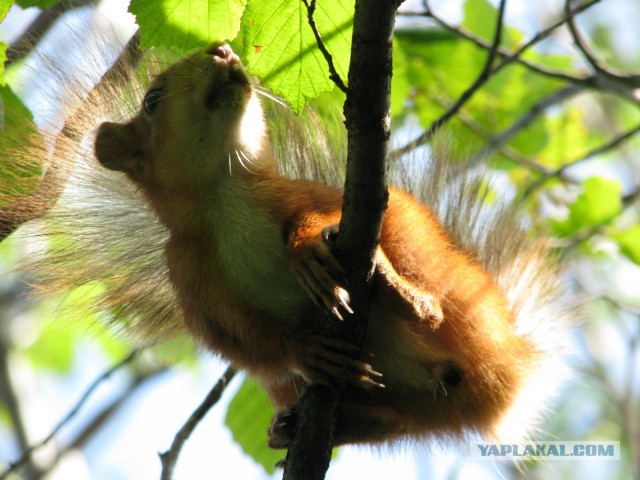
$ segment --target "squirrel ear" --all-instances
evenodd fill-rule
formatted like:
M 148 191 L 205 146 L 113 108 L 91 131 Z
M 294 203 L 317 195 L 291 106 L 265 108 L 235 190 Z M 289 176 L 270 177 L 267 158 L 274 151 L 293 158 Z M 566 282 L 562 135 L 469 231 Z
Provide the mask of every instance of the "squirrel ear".
M 94 149 L 96 157 L 103 166 L 108 169 L 132 173 L 139 168 L 140 163 L 140 157 L 144 157 L 140 145 L 140 139 L 136 134 L 134 126 L 130 123 L 122 124 L 106 122 L 99 126 L 96 136 Z

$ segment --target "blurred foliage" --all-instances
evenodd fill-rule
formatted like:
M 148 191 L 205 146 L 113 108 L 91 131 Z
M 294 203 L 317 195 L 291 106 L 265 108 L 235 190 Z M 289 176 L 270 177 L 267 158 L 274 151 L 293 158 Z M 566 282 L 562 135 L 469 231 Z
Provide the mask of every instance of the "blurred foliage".
M 604 0 L 583 14 L 589 18 L 588 39 L 600 62 L 623 70 L 619 72 L 602 72 L 591 67 L 575 46 L 567 47 L 562 35 L 555 35 L 556 48 L 532 48 L 521 56 L 527 63 L 515 61 L 490 77 L 444 128 L 469 157 L 490 147 L 490 167 L 506 182 L 529 214 L 527 221 L 558 236 L 558 250 L 572 268 L 570 279 L 588 300 L 584 323 L 576 332 L 580 381 L 567 387 L 546 429 L 554 438 L 572 440 L 621 440 L 624 458 L 610 469 L 610 478 L 628 479 L 640 474 L 640 441 L 637 430 L 640 407 L 637 367 L 640 345 L 640 228 L 638 208 L 640 185 L 639 142 L 635 135 L 640 115 L 634 92 L 632 69 L 640 68 L 638 51 L 622 54 L 614 48 L 615 23 L 606 15 L 608 0 Z M 133 0 L 130 9 L 141 29 L 142 47 L 167 47 L 184 53 L 212 40 L 228 39 L 241 54 L 250 71 L 299 113 L 311 101 L 324 118 L 340 118 L 342 94 L 333 90 L 326 62 L 307 23 L 307 9 L 300 0 L 248 0 L 222 1 Z M 394 40 L 394 69 L 391 110 L 397 145 L 405 145 L 440 118 L 471 85 L 485 66 L 488 49 L 464 37 L 470 35 L 491 44 L 497 10 L 487 0 L 465 0 L 460 21 L 448 29 L 433 15 L 424 15 L 418 23 L 400 22 Z M 65 374 L 76 361 L 74 346 L 87 333 L 86 323 L 100 323 L 83 305 L 91 302 L 91 289 L 68 292 L 64 308 L 78 309 L 72 314 L 46 316 L 47 306 L 37 307 L 30 320 L 31 330 L 19 339 L 10 337 L 16 326 L 3 318 L 3 329 L 17 352 L 36 368 Z M 230 404 L 225 422 L 244 451 L 269 472 L 282 453 L 267 450 L 265 433 L 272 410 L 263 392 L 248 379 Z M 341 78 L 346 82 L 349 59 L 353 1 L 327 0 L 318 2 L 315 19 Z M 7 86 L 0 91 L 6 128 L 27 128 L 11 123 L 10 109 L 28 110 Z M 5 159 L 0 159 L 0 190 L 10 181 L 10 191 L 24 193 L 24 177 L 16 176 Z M 132 344 L 104 333 L 99 341 L 109 358 L 120 359 Z M 501 46 L 512 52 L 530 39 L 527 33 L 507 24 Z M 158 346 L 158 356 L 167 362 L 181 346 L 183 361 L 193 361 L 194 354 L 182 339 L 173 344 Z M 0 268 L 6 271 L 23 246 L 4 242 L 0 254 Z M 556 468 L 568 478 L 590 473 L 572 462 Z M 603 339 L 616 334 L 622 347 L 613 355 Z M 58 1 L 22 1 L 21 6 L 51 7 Z M 534 465 L 528 478 L 545 478 L 545 465 Z M 7 423 L 11 414 L 0 406 L 0 422 Z M 0 1 L 0 20 L 12 2 Z M 509 472 L 514 478 L 523 475 L 515 469 Z M 562 2 L 558 2 L 556 14 L 560 18 Z M 7 318 L 16 311 L 4 308 Z M 0 61 L 6 58 L 0 45 Z M 0 84 L 5 76 L 0 67 Z
M 275 411 L 265 392 L 255 380 L 245 379 L 242 385 L 229 405 L 224 423 L 232 432 L 234 440 L 242 447 L 244 452 L 262 465 L 269 474 L 274 473 L 276 463 L 284 458 L 286 452 L 267 449 L 264 448 L 268 441 L 266 425 L 270 424 Z

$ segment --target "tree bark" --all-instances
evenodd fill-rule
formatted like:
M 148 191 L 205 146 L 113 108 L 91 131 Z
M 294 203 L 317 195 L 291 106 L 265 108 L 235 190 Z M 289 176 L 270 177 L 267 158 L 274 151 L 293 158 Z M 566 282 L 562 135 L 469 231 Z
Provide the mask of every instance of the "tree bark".
M 326 334 L 358 345 L 362 344 L 368 310 L 370 283 L 373 270 L 373 259 L 380 236 L 380 231 L 388 195 L 386 181 L 388 144 L 390 135 L 390 95 L 392 68 L 392 40 L 395 14 L 402 1 L 356 0 L 347 97 L 344 109 L 348 134 L 348 155 L 343 210 L 335 253 L 348 273 L 351 305 L 355 313 L 340 323 L 332 319 L 327 321 Z M 341 390 L 319 385 L 306 385 L 303 390 L 298 406 L 294 435 L 285 462 L 284 480 L 320 480 L 324 478 L 330 462 L 337 412 L 340 404 Z

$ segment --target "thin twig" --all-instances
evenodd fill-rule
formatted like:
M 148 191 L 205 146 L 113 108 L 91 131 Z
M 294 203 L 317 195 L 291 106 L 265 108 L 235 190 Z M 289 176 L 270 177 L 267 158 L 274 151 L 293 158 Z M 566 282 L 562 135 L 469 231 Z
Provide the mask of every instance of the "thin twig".
M 483 69 L 472 85 L 463 92 L 455 103 L 441 116 L 432 123 L 429 128 L 413 141 L 403 147 L 391 152 L 390 157 L 394 159 L 428 142 L 439 128 L 459 112 L 459 111 L 471 98 L 491 77 L 494 62 L 498 52 L 501 40 L 504 14 L 506 4 L 506 0 L 501 0 L 499 8 L 495 32 L 493 42 Z
M 314 34 L 319 49 L 325 58 L 329 68 L 330 74 L 329 78 L 335 83 L 342 92 L 347 93 L 347 88 L 337 71 L 333 62 L 333 58 L 324 44 L 323 39 L 317 27 L 314 16 L 316 5 L 316 0 L 311 0 L 311 3 L 307 0 L 302 0 L 307 9 L 308 19 L 309 24 Z
M 424 0 L 425 9 L 426 9 L 425 15 L 437 22 L 440 26 L 453 33 L 472 42 L 477 46 L 486 49 L 490 49 L 491 45 L 483 39 L 477 36 L 463 28 L 457 27 L 447 22 L 441 17 L 436 14 L 428 5 L 428 0 Z M 578 77 L 540 65 L 518 57 L 516 61 L 534 72 L 548 77 L 571 82 L 579 82 L 587 80 L 589 77 Z M 557 28 L 565 23 L 566 19 L 562 18 L 559 22 L 548 27 L 538 33 L 536 43 L 548 37 Z M 572 16 L 576 16 L 602 0 L 592 0 L 574 8 Z M 499 53 L 502 57 L 508 58 L 514 54 L 506 48 L 500 48 Z
M 110 368 L 97 378 L 85 391 L 73 408 L 62 418 L 48 436 L 38 443 L 30 447 L 25 451 L 20 459 L 10 465 L 0 476 L 0 480 L 7 479 L 11 473 L 15 472 L 19 468 L 28 463 L 33 452 L 41 448 L 47 444 L 57 435 L 59 431 L 69 423 L 78 413 L 97 388 L 106 380 L 117 371 L 133 361 L 138 356 L 141 350 L 137 348 L 121 361 Z
M 601 0 L 592 0 L 582 4 L 567 12 L 565 17 L 538 33 L 513 53 L 507 54 L 499 53 L 506 58 L 488 73 L 490 77 L 515 61 L 519 61 L 522 54 L 536 44 L 551 34 L 554 30 Z M 591 88 L 598 87 L 620 93 L 619 89 L 613 86 L 612 81 L 618 81 L 626 86 L 624 93 L 626 97 L 630 98 L 637 102 L 631 88 L 637 80 L 637 75 L 632 75 L 625 77 L 613 77 L 608 74 L 605 78 L 594 76 L 581 78 L 563 75 L 559 78 Z M 454 105 L 430 126 L 430 128 L 415 139 L 404 146 L 390 153 L 392 158 L 397 158 L 402 155 L 429 141 L 436 129 L 458 112 L 461 106 L 468 100 L 467 96 L 470 89 L 472 95 L 475 91 L 472 86 L 469 90 L 465 91 Z M 428 4 L 428 0 L 424 0 L 425 14 L 433 18 L 448 29 L 461 34 L 462 30 L 451 26 L 434 15 L 433 11 Z M 486 43 L 475 37 L 474 42 L 486 48 Z M 495 51 L 495 38 L 494 43 L 491 47 L 490 53 Z
M 192 414 L 176 435 L 172 444 L 169 450 L 160 454 L 162 466 L 161 480 L 171 480 L 179 455 L 184 444 L 199 423 L 209 411 L 219 400 L 226 387 L 236 373 L 235 369 L 231 366 L 229 366 L 208 394 L 204 400 Z
M 613 150 L 627 141 L 640 132 L 640 123 L 634 127 L 619 135 L 613 138 L 608 142 L 591 150 L 579 157 L 548 173 L 543 175 L 530 184 L 524 191 L 522 197 L 523 199 L 528 197 L 547 180 L 554 177 L 560 178 L 568 169 L 593 157 L 607 152 Z
M 169 367 L 159 367 L 152 370 L 137 374 L 124 391 L 119 394 L 113 401 L 93 417 L 89 424 L 84 427 L 68 444 L 60 448 L 56 453 L 55 457 L 42 471 L 43 475 L 53 470 L 58 464 L 69 452 L 80 449 L 96 435 L 133 395 L 138 389 L 148 381 L 167 371 Z
M 523 59 L 519 55 L 514 60 L 534 72 L 547 77 L 572 83 L 581 84 L 591 88 L 601 89 L 629 99 L 636 103 L 640 103 L 635 94 L 636 89 L 640 86 L 640 75 L 635 74 L 625 75 L 614 72 L 611 68 L 603 69 L 591 75 L 576 76 L 540 65 Z M 450 24 L 436 14 L 428 5 L 428 0 L 423 0 L 426 10 L 423 16 L 427 16 L 437 22 L 440 26 L 453 33 L 472 42 L 481 48 L 490 49 L 491 45 L 484 40 L 464 29 Z M 557 28 L 578 15 L 601 1 L 602 0 L 590 0 L 569 11 L 567 17 L 539 32 L 529 43 L 535 44 L 547 37 Z M 500 49 L 499 54 L 505 58 L 516 57 L 513 53 L 505 49 Z
M 13 431 L 18 443 L 19 447 L 22 452 L 27 452 L 29 448 L 29 440 L 26 428 L 24 422 L 24 418 L 22 410 L 10 371 L 9 364 L 10 342 L 6 331 L 0 333 L 0 399 L 4 405 L 8 414 Z M 37 468 L 33 463 L 30 455 L 24 457 L 23 468 L 24 479 L 36 478 L 40 476 Z M 17 285 L 15 281 L 15 286 L 1 298 L 3 304 L 10 298 L 13 302 L 19 296 Z M 7 311 L 4 305 L 0 305 L 1 310 Z
M 579 31 L 575 21 L 575 17 L 571 14 L 571 0 L 565 0 L 564 5 L 564 11 L 567 18 L 567 25 L 576 46 L 586 61 L 593 69 L 597 73 L 616 80 L 625 80 L 635 77 L 633 76 L 627 76 L 616 72 L 609 67 L 602 64 L 597 58 Z
M 502 133 L 494 137 L 488 142 L 484 148 L 474 155 L 474 158 L 481 158 L 486 157 L 506 143 L 509 139 L 528 126 L 551 106 L 562 102 L 583 91 L 585 87 L 579 84 L 570 84 L 559 89 L 536 103 L 521 117 Z
M 514 163 L 522 166 L 538 173 L 545 174 L 549 172 L 547 168 L 528 158 L 507 145 L 504 144 L 496 146 L 494 150 L 498 152 L 510 160 Z M 469 115 L 462 111 L 458 115 L 459 120 L 471 131 L 491 144 L 492 139 L 491 134 L 487 132 L 484 128 Z M 478 152 L 470 158 L 469 162 L 472 163 L 483 158 L 482 152 Z

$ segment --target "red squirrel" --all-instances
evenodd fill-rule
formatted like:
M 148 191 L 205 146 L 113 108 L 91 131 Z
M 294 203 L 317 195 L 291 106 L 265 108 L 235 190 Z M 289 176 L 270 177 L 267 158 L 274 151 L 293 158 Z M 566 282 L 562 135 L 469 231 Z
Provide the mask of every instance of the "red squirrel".
M 273 448 L 287 448 L 295 412 L 286 406 L 296 404 L 302 382 L 347 383 L 337 422 L 336 445 L 350 443 L 376 444 L 426 438 L 451 439 L 476 434 L 510 441 L 529 431 L 562 375 L 559 359 L 566 315 L 555 267 L 547 263 L 545 245 L 530 241 L 510 208 L 482 208 L 478 186 L 441 158 L 432 161 L 422 202 L 398 188 L 390 189 L 375 265 L 368 324 L 362 349 L 324 338 L 312 330 L 308 320 L 319 307 L 348 323 L 350 317 L 349 295 L 342 268 L 331 253 L 331 237 L 341 217 L 342 190 L 318 182 L 288 178 L 278 173 L 277 164 L 255 86 L 239 59 L 227 45 L 215 43 L 169 67 L 152 81 L 135 116 L 124 122 L 104 122 L 111 108 L 120 120 L 123 111 L 113 106 L 121 95 L 116 86 L 88 99 L 68 141 L 57 141 L 53 162 L 71 162 L 82 157 L 69 181 L 73 183 L 50 214 L 53 231 L 62 223 L 74 237 L 37 266 L 44 277 L 44 289 L 63 291 L 91 280 L 99 281 L 105 292 L 97 307 L 121 314 L 122 322 L 145 337 L 185 328 L 202 345 L 260 380 L 278 411 L 269 442 Z M 76 140 L 88 136 L 96 123 L 101 123 L 95 133 L 94 158 Z M 45 146 L 20 156 L 45 156 Z
M 215 43 L 164 71 L 153 81 L 136 116 L 126 123 L 104 123 L 97 129 L 94 154 L 105 168 L 122 172 L 140 189 L 170 234 L 165 253 L 171 282 L 175 288 L 188 331 L 205 346 L 261 380 L 283 420 L 290 417 L 284 406 L 296 403 L 302 380 L 310 382 L 347 381 L 347 387 L 337 423 L 336 443 L 374 443 L 429 436 L 455 437 L 471 431 L 498 436 L 501 423 L 547 353 L 528 332 L 519 332 L 513 307 L 493 277 L 468 248 L 458 245 L 429 208 L 399 189 L 391 189 L 377 253 L 369 320 L 362 349 L 373 357 L 360 360 L 355 348 L 313 333 L 305 322 L 316 304 L 349 322 L 349 297 L 340 266 L 331 253 L 327 232 L 340 221 L 342 197 L 341 190 L 310 181 L 289 179 L 277 173 L 258 99 L 251 81 L 239 59 L 226 44 Z M 277 448 L 287 447 L 289 429 L 277 422 L 271 432 L 270 446 Z

